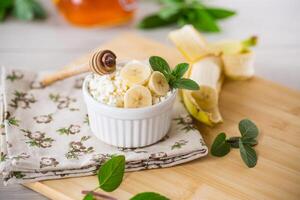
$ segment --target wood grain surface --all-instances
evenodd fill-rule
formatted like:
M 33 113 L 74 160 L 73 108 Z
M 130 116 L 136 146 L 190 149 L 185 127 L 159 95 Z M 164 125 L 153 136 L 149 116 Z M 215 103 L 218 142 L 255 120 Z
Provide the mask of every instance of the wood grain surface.
M 237 124 L 242 118 L 249 118 L 256 122 L 260 130 L 259 143 L 255 148 L 258 154 L 258 162 L 256 167 L 252 169 L 247 168 L 242 161 L 238 150 L 233 150 L 226 156 L 222 158 L 217 158 L 210 156 L 171 168 L 148 170 L 137 172 L 129 172 L 125 174 L 124 180 L 119 189 L 109 194 L 121 200 L 128 199 L 138 192 L 152 191 L 158 192 L 172 199 L 191 199 L 195 200 L 210 199 L 276 199 L 280 200 L 284 199 L 295 200 L 300 200 L 300 92 L 294 91 L 260 78 L 254 78 L 248 81 L 226 81 L 221 92 L 220 103 L 220 109 L 224 119 L 224 123 L 213 128 L 209 128 L 202 125 L 198 126 L 209 148 L 212 140 L 219 132 L 224 131 L 229 135 L 239 135 Z M 127 58 L 147 59 L 151 55 L 159 55 L 164 57 L 173 65 L 183 60 L 175 48 L 171 48 L 133 34 L 124 34 L 101 47 L 114 50 L 120 60 Z M 26 184 L 26 186 L 52 199 L 82 199 L 81 190 L 93 189 L 97 184 L 96 176 L 85 177 L 46 181 Z M 77 63 L 83 62 L 88 56 L 83 56 Z

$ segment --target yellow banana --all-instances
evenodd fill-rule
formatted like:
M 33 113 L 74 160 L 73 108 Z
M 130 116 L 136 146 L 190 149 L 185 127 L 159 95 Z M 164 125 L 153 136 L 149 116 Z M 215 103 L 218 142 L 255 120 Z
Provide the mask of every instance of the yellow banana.
M 209 44 L 210 52 L 216 55 L 220 55 L 223 61 L 224 65 L 224 71 L 226 76 L 232 79 L 237 80 L 242 80 L 247 79 L 253 77 L 254 73 L 254 53 L 250 49 L 250 47 L 255 46 L 257 42 L 257 37 L 254 36 L 242 41 L 234 40 L 219 41 L 221 42 Z
M 200 87 L 200 89 L 196 91 L 184 90 L 182 92 L 183 100 L 187 109 L 193 117 L 205 124 L 212 126 L 223 121 L 221 115 L 219 111 L 218 104 L 219 94 L 223 80 L 222 69 L 222 63 L 220 58 L 215 56 L 211 56 L 202 59 L 190 65 L 190 68 L 187 77 L 197 82 Z
M 242 41 L 234 40 L 230 40 L 213 43 L 208 43 L 201 34 L 190 25 L 186 25 L 179 29 L 169 33 L 169 38 L 175 45 L 190 64 L 189 71 L 184 75 L 188 78 L 192 79 L 198 83 L 200 87 L 200 90 L 194 91 L 182 90 L 183 101 L 190 114 L 199 121 L 205 124 L 212 126 L 218 123 L 222 122 L 222 117 L 219 111 L 218 104 L 219 94 L 223 81 L 225 75 L 233 79 L 246 79 L 252 77 L 254 73 L 253 63 L 254 61 L 254 54 L 250 49 L 250 47 L 255 46 L 257 41 L 257 37 L 251 37 Z
M 181 28 L 182 29 L 175 30 L 170 32 L 168 37 L 175 45 L 182 54 L 189 62 L 193 62 L 198 60 L 209 54 L 209 47 L 203 36 L 191 25 L 186 25 Z

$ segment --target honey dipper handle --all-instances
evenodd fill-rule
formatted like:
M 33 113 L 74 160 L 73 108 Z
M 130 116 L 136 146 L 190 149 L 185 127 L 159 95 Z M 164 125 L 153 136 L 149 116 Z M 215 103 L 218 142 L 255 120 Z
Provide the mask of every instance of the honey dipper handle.
M 45 86 L 51 85 L 53 83 L 57 81 L 62 80 L 66 78 L 68 78 L 79 74 L 90 71 L 89 65 L 90 64 L 86 63 L 82 65 L 77 67 L 68 68 L 60 70 L 52 74 L 46 75 L 41 82 L 42 85 Z

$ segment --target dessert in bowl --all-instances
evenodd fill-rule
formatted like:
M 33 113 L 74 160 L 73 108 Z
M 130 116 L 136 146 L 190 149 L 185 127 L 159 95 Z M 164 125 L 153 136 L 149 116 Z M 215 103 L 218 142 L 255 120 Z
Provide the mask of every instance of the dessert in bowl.
M 83 93 L 87 108 L 91 130 L 95 135 L 99 139 L 106 143 L 114 146 L 132 148 L 140 147 L 150 145 L 162 139 L 167 133 L 170 127 L 171 123 L 172 108 L 175 101 L 178 87 L 173 87 L 167 74 L 164 70 L 159 70 L 159 64 L 155 62 L 155 59 L 163 59 L 159 57 L 151 57 L 149 62 L 134 60 L 123 63 L 116 63 L 115 71 L 108 73 L 91 73 L 85 79 L 83 85 Z M 174 76 L 173 81 L 177 80 Z M 170 73 L 171 77 L 171 70 L 168 69 Z

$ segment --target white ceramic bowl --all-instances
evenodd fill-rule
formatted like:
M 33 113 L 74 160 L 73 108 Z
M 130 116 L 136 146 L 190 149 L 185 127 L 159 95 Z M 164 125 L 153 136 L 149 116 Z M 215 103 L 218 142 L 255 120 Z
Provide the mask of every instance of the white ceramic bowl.
M 143 108 L 129 109 L 110 106 L 96 101 L 90 94 L 88 90 L 88 83 L 92 76 L 88 75 L 85 79 L 83 85 L 83 95 L 87 108 L 91 130 L 96 137 L 108 144 L 119 147 L 135 148 L 150 145 L 162 139 L 167 133 L 171 124 L 171 117 L 173 104 L 174 104 L 177 92 L 176 90 L 165 100 L 155 105 Z

